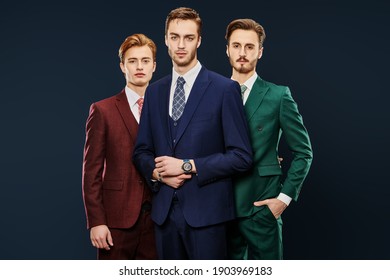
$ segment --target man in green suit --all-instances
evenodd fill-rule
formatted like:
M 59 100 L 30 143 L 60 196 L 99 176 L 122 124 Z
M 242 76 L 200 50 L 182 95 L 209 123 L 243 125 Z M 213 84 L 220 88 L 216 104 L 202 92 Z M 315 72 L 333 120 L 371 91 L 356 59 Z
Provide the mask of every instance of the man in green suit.
M 235 202 L 237 219 L 231 225 L 229 232 L 229 257 L 233 259 L 283 259 L 282 228 L 282 222 L 281 215 L 292 200 L 296 201 L 298 197 L 305 178 L 309 171 L 313 155 L 310 140 L 297 106 L 291 95 L 289 88 L 285 86 L 280 86 L 263 80 L 257 75 L 256 70 L 257 61 L 262 57 L 265 34 L 263 27 L 252 19 L 236 19 L 229 24 L 226 31 L 227 47 L 227 53 L 232 69 L 232 79 L 240 83 L 245 110 L 250 132 L 251 141 L 254 155 L 253 162 L 253 168 L 249 171 L 238 176 L 235 181 Z M 281 182 L 282 172 L 278 157 L 278 145 L 282 132 L 293 155 L 293 159 L 283 183 Z

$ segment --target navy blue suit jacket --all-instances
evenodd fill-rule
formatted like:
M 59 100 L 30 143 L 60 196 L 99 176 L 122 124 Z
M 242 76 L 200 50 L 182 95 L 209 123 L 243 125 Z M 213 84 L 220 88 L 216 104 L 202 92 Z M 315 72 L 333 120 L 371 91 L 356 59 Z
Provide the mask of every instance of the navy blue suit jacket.
M 185 219 L 190 226 L 197 227 L 212 225 L 233 219 L 235 215 L 231 175 L 248 170 L 252 163 L 252 153 L 247 125 L 238 83 L 202 67 L 193 86 L 177 129 L 176 140 L 174 144 L 170 129 L 169 100 L 172 78 L 171 74 L 147 87 L 135 149 L 133 155 L 134 163 L 149 183 L 155 167 L 154 157 L 166 155 L 181 159 L 194 159 L 197 173 L 192 175 L 192 179 L 186 181 L 183 186 L 176 190 Z M 168 214 L 175 189 L 159 182 L 158 188 L 154 190 L 152 213 L 152 219 L 159 225 L 163 224 Z

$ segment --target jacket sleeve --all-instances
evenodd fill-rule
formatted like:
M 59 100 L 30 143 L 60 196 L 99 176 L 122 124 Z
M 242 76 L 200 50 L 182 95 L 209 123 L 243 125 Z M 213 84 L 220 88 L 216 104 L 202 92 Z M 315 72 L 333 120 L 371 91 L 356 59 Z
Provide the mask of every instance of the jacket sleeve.
M 198 182 L 201 186 L 210 183 L 219 179 L 231 176 L 239 172 L 243 172 L 249 169 L 252 164 L 252 151 L 249 138 L 249 132 L 242 102 L 238 83 L 234 82 L 228 84 L 224 91 L 222 109 L 222 117 L 221 115 L 223 134 L 223 140 L 225 147 L 225 153 L 216 153 L 206 157 L 198 158 L 194 159 L 197 171 Z
M 87 220 L 87 228 L 103 224 L 106 224 L 105 214 L 102 199 L 102 185 L 103 181 L 102 177 L 103 173 L 105 157 L 105 131 L 104 118 L 96 105 L 92 103 L 86 125 L 86 137 L 84 149 L 82 176 L 82 191 Z
M 289 88 L 285 87 L 285 91 L 282 96 L 280 110 L 280 125 L 285 137 L 287 145 L 293 154 L 293 158 L 285 180 L 281 192 L 289 196 L 294 200 L 297 200 L 304 181 L 309 171 L 313 157 L 313 153 L 311 144 L 308 133 L 303 123 L 303 119 L 298 110 L 298 106 L 292 97 Z

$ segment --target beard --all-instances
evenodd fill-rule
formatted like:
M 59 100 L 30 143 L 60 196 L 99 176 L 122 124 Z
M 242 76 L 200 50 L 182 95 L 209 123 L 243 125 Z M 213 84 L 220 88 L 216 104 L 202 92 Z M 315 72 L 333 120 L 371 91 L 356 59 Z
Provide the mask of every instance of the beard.
M 250 68 L 243 65 L 233 65 L 233 67 L 238 73 L 245 74 L 250 72 L 251 70 Z
M 188 52 L 186 57 L 182 59 L 178 58 L 172 50 L 168 49 L 168 51 L 169 55 L 175 64 L 180 67 L 185 67 L 191 64 L 194 60 L 196 56 L 196 49 Z
M 256 61 L 249 61 L 244 65 L 236 61 L 229 57 L 229 60 L 231 65 L 237 73 L 245 74 L 249 73 L 255 69 L 256 65 Z

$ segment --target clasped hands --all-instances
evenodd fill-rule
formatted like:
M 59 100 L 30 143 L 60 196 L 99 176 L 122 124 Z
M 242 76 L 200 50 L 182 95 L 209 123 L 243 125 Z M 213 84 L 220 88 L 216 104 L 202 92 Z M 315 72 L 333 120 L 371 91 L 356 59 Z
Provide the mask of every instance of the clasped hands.
M 174 188 L 178 188 L 182 186 L 186 180 L 191 179 L 192 174 L 185 174 L 182 168 L 183 160 L 168 156 L 162 156 L 155 158 L 155 168 L 153 172 L 153 177 L 154 179 L 164 183 L 169 186 Z

